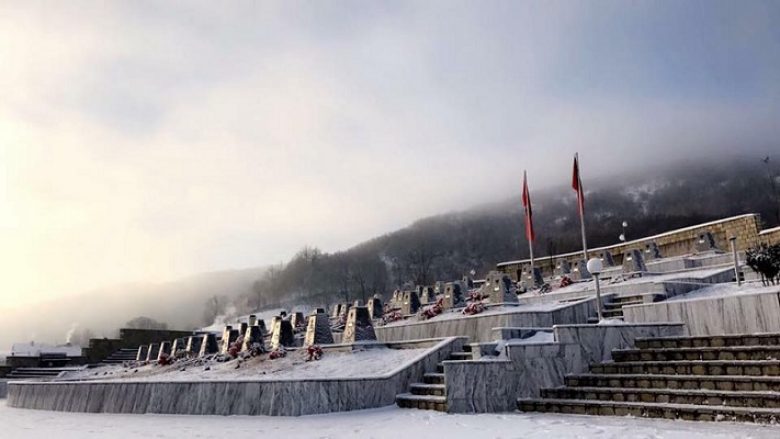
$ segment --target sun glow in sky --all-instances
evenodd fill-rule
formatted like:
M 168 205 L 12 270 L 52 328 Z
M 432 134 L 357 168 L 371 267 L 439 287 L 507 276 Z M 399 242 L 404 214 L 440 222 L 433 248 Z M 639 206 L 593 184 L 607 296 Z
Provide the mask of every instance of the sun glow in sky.
M 306 244 L 334 251 L 405 225 L 421 216 L 457 209 L 519 192 L 523 167 L 541 185 L 565 183 L 571 154 L 580 150 L 587 172 L 741 148 L 772 149 L 778 139 L 780 108 L 780 16 L 776 2 L 452 2 L 230 2 L 24 2 L 0 3 L 0 273 L 3 303 L 17 307 L 122 281 L 169 279 L 195 272 L 255 266 L 283 261 Z

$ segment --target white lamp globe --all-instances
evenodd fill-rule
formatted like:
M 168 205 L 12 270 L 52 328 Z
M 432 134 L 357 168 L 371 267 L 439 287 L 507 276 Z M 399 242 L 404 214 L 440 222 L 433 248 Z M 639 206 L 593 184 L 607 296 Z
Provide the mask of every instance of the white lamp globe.
M 601 273 L 603 269 L 603 265 L 602 261 L 598 258 L 591 258 L 587 263 L 587 267 L 588 271 L 592 274 L 597 275 Z

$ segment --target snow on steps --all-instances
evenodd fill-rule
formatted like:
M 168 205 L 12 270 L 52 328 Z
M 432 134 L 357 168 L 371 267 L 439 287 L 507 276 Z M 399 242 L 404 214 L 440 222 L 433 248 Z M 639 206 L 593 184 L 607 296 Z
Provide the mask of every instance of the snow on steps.
M 540 390 L 540 399 L 518 399 L 519 410 L 560 413 L 649 417 L 694 420 L 729 420 L 745 422 L 774 423 L 780 420 L 780 363 L 777 359 L 780 353 L 780 334 L 746 334 L 722 336 L 673 337 L 635 340 L 636 349 L 613 350 L 613 362 L 590 365 L 591 374 L 571 375 L 565 377 L 565 386 Z

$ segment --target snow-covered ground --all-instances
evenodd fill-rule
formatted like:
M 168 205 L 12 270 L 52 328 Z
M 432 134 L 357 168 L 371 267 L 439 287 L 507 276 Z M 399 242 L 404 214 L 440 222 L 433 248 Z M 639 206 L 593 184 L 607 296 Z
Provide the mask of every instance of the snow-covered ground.
M 679 295 L 671 298 L 666 301 L 673 301 L 695 299 L 714 298 L 746 294 L 780 292 L 780 286 L 764 286 L 759 282 L 750 282 L 738 287 L 735 283 L 716 284 L 712 286 L 693 291 L 683 295 Z
M 18 439 L 49 437 L 61 439 L 123 438 L 274 438 L 297 439 L 328 438 L 348 439 L 415 438 L 480 439 L 484 438 L 505 439 L 567 439 L 571 438 L 630 439 L 666 438 L 671 439 L 766 439 L 780 437 L 780 426 L 722 423 L 703 423 L 622 417 L 595 417 L 553 414 L 524 414 L 518 413 L 471 415 L 451 415 L 435 412 L 390 407 L 370 410 L 300 417 L 193 416 L 89 414 L 40 411 L 9 408 L 0 400 L 0 422 L 3 438 Z
M 420 322 L 452 320 L 461 318 L 478 317 L 489 315 L 493 315 L 508 314 L 520 312 L 545 312 L 554 310 L 563 306 L 570 305 L 556 302 L 542 304 L 526 305 L 522 304 L 517 306 L 501 306 L 489 307 L 481 313 L 472 316 L 462 315 L 462 309 L 447 310 L 441 314 L 427 320 L 421 320 L 418 315 L 408 319 L 392 322 L 383 326 L 396 326 Z
M 428 349 L 403 349 L 371 348 L 366 350 L 342 351 L 325 350 L 321 360 L 306 362 L 306 350 L 289 351 L 286 357 L 273 360 L 268 359 L 268 354 L 244 360 L 233 360 L 225 362 L 207 361 L 197 359 L 180 361 L 168 366 L 148 365 L 139 367 L 107 366 L 67 373 L 60 379 L 67 380 L 79 379 L 100 380 L 169 381 L 218 380 L 266 380 L 289 379 L 317 379 L 321 378 L 338 379 L 361 377 L 373 377 L 387 373 L 428 351 Z

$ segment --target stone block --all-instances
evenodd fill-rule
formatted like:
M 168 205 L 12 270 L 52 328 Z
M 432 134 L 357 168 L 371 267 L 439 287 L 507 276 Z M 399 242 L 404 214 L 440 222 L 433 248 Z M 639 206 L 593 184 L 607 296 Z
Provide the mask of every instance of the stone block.
M 220 352 L 223 354 L 227 354 L 229 350 L 231 344 L 237 341 L 241 335 L 238 329 L 230 329 L 223 334 L 223 338 L 221 341 Z
M 149 347 L 148 345 L 141 345 L 143 346 L 139 346 L 136 357 L 136 361 L 144 361 L 147 359 Z
M 324 313 L 319 313 L 315 312 L 310 315 L 308 320 L 308 324 L 304 340 L 304 345 L 307 346 L 323 344 L 333 344 L 334 341 L 329 322 L 328 316 Z
M 443 299 L 443 309 L 449 309 L 466 305 L 465 304 L 465 293 L 463 285 L 461 281 L 449 282 L 444 286 Z
M 647 270 L 646 264 L 645 264 L 642 252 L 636 249 L 634 249 L 625 253 L 623 261 L 623 273 L 629 273 L 646 272 Z
M 348 315 L 346 324 L 342 338 L 342 343 L 352 343 L 360 341 L 365 341 L 376 340 L 376 336 L 368 310 L 366 307 L 353 307 L 350 311 Z
M 383 317 L 384 311 L 382 301 L 378 296 L 373 298 L 369 299 L 367 306 L 370 315 L 372 319 L 379 319 Z
M 158 355 L 156 359 L 157 360 L 159 361 L 164 355 L 170 356 L 171 354 L 171 342 L 167 341 L 162 341 L 159 346 Z
M 201 343 L 199 351 L 199 356 L 201 357 L 218 353 L 219 351 L 219 347 L 216 335 L 212 333 L 208 333 L 203 336 Z
M 488 296 L 491 303 L 495 304 L 502 303 L 518 303 L 515 287 L 510 277 L 504 273 L 496 271 L 490 271 L 485 279 L 485 283 L 482 287 L 482 294 Z
M 197 354 L 200 352 L 200 348 L 203 340 L 203 336 L 191 336 L 187 338 L 187 342 L 185 348 L 186 351 L 190 353 Z
M 260 347 L 264 347 L 264 334 L 262 330 L 259 326 L 256 325 L 248 327 L 244 335 L 241 350 L 245 352 L 251 350 L 255 345 L 259 345 Z
M 416 291 L 404 291 L 401 306 L 401 313 L 405 315 L 413 314 L 417 313 L 417 312 L 420 307 L 420 301 Z
M 271 348 L 275 350 L 282 346 L 285 347 L 291 347 L 295 345 L 294 333 L 292 325 L 290 321 L 279 317 L 274 317 L 272 324 Z
M 157 360 L 160 350 L 160 344 L 158 343 L 151 343 L 148 348 L 146 361 L 153 361 Z

